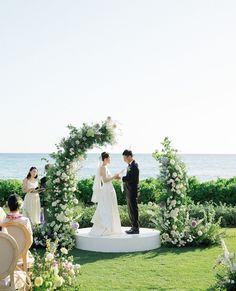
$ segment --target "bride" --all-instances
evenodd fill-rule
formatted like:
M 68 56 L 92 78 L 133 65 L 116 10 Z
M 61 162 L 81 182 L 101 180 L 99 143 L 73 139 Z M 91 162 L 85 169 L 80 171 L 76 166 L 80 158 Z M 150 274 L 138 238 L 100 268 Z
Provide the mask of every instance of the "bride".
M 97 207 L 94 215 L 92 219 L 93 226 L 90 232 L 90 235 L 100 236 L 107 235 L 118 234 L 122 233 L 121 226 L 120 218 L 118 208 L 116 193 L 111 180 L 115 179 L 120 180 L 119 174 L 117 174 L 112 176 L 107 166 L 110 162 L 110 156 L 107 152 L 103 152 L 100 158 L 101 162 L 98 169 L 97 174 L 94 181 L 93 190 L 92 202 L 97 203 Z

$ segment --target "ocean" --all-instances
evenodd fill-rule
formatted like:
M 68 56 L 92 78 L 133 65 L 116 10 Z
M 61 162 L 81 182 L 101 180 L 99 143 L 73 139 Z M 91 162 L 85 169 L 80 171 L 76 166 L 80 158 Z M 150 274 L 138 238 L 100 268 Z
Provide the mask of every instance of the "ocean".
M 189 175 L 196 176 L 200 181 L 213 180 L 219 178 L 228 178 L 236 176 L 236 154 L 231 154 L 227 155 L 223 154 L 183 154 L 181 156 L 184 162 L 186 163 Z M 0 153 L 0 179 L 9 179 L 13 178 L 22 179 L 26 176 L 30 167 L 35 166 L 38 168 L 40 177 L 44 175 L 44 166 L 46 162 L 44 159 L 48 159 L 50 162 L 54 162 L 50 159 L 49 154 L 32 153 L 28 154 L 24 153 Z M 136 154 L 135 158 L 139 165 L 140 169 L 140 178 L 143 179 L 149 177 L 157 177 L 159 173 L 158 164 L 153 158 L 151 154 Z M 79 167 L 78 174 L 78 178 L 86 178 L 95 175 L 98 164 L 99 154 L 88 154 L 87 158 Z M 126 164 L 123 162 L 121 154 L 111 154 L 111 163 L 109 168 L 112 173 L 116 173 L 126 168 Z

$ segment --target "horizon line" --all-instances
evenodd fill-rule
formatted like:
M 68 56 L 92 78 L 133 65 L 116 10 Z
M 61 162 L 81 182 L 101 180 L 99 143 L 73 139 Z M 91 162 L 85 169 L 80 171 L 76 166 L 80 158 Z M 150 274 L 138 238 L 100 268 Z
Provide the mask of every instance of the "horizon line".
M 187 155 L 236 155 L 236 151 L 235 153 L 184 153 L 178 152 L 178 154 Z M 53 152 L 0 152 L 0 154 L 44 154 L 49 155 Z M 153 152 L 137 152 L 132 154 L 134 155 L 134 156 L 138 154 L 153 154 Z M 102 154 L 99 152 L 89 152 L 85 154 Z M 121 154 L 121 152 L 110 152 L 111 156 L 113 154 Z

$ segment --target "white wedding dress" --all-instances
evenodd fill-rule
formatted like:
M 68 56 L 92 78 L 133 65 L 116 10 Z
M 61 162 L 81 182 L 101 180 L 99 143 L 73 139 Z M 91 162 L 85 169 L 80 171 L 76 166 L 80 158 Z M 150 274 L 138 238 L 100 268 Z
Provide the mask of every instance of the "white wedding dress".
M 94 182 L 93 193 L 92 201 L 96 203 L 97 201 L 97 207 L 94 215 L 92 219 L 93 226 L 90 232 L 90 235 L 97 236 L 112 235 L 117 234 L 121 234 L 122 232 L 117 200 L 116 193 L 111 180 L 108 179 L 111 178 L 111 174 L 106 166 L 105 169 L 105 177 L 102 178 L 100 173 L 102 168 L 99 166 L 97 175 Z

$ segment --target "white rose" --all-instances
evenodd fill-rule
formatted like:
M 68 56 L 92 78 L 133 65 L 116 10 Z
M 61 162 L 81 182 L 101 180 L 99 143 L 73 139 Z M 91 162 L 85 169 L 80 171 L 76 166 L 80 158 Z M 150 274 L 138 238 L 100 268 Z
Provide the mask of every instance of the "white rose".
M 175 218 L 177 215 L 176 211 L 174 210 L 173 209 L 170 213 L 170 217 Z
M 171 232 L 172 237 L 173 236 L 177 235 L 176 234 L 176 233 L 173 229 Z
M 198 232 L 198 236 L 202 236 L 203 232 L 202 234 L 202 231 L 199 230 Z
M 61 178 L 64 180 L 68 179 L 67 175 L 64 173 L 62 173 Z
M 67 249 L 63 247 L 62 249 L 61 247 L 61 252 L 62 254 L 67 255 L 68 254 L 68 250 Z
M 54 275 L 58 275 L 59 271 L 58 266 L 55 266 L 53 269 Z
M 63 277 L 61 277 L 57 275 L 56 274 L 54 284 L 56 288 L 58 288 L 62 286 L 64 282 L 64 281 Z
M 72 268 L 69 272 L 70 275 L 73 276 L 75 275 L 75 272 Z
M 52 261 L 54 259 L 54 255 L 52 253 L 48 253 L 46 257 L 46 261 Z
M 66 215 L 70 215 L 71 214 L 71 210 L 70 209 L 66 209 L 65 213 Z
M 176 203 L 176 200 L 172 200 L 171 202 L 171 206 L 175 207 Z
M 81 265 L 79 264 L 77 264 L 74 266 L 75 270 L 79 270 L 81 267 Z
M 177 173 L 175 171 L 172 175 L 173 178 L 176 178 L 177 177 Z
M 36 277 L 34 283 L 36 287 L 40 287 L 43 283 L 43 278 L 41 277 Z
M 171 166 L 172 165 L 176 164 L 175 163 L 175 162 L 172 158 L 170 161 Z
M 74 200 L 73 198 L 73 202 L 74 204 L 78 204 L 78 200 L 75 198 Z
M 168 182 L 168 184 L 174 183 L 174 180 L 172 179 L 171 178 Z
M 65 220 L 65 216 L 63 212 L 62 212 L 56 216 L 56 219 L 60 222 L 64 222 Z

